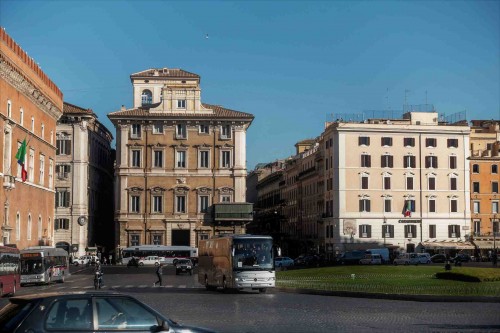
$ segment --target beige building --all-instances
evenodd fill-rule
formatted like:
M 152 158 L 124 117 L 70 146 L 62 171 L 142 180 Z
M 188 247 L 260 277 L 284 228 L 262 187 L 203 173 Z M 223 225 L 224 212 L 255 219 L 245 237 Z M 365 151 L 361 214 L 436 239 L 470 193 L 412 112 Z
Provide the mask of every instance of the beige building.
M 67 249 L 72 255 L 77 257 L 92 252 L 107 252 L 114 249 L 113 194 L 113 173 L 114 151 L 111 147 L 113 137 L 109 130 L 99 122 L 94 112 L 90 109 L 86 109 L 64 102 L 63 113 L 57 124 L 56 143 L 55 187 L 56 191 L 54 230 L 54 239 L 57 246 Z
M 0 188 L 0 201 L 3 208 L 0 212 L 1 235 L 0 244 L 14 244 L 21 249 L 31 246 L 42 245 L 54 246 L 53 232 L 54 210 L 54 170 L 56 150 L 55 145 L 56 121 L 62 115 L 63 95 L 59 89 L 41 69 L 35 61 L 0 27 L 0 124 L 2 128 L 0 151 L 2 158 L 1 173 L 4 185 Z M 27 143 L 24 161 L 26 172 L 26 178 L 23 182 L 21 167 L 15 156 L 24 139 Z
M 468 125 L 452 125 L 439 122 L 437 112 L 407 112 L 402 119 L 371 119 L 359 122 L 336 121 L 329 124 L 323 133 L 325 144 L 325 208 L 328 216 L 325 220 L 325 247 L 328 253 L 385 246 L 395 250 L 411 252 L 425 250 L 431 252 L 451 252 L 463 249 L 472 250 L 473 246 L 468 242 L 470 219 L 469 131 Z
M 471 123 L 470 146 L 471 153 L 470 157 L 471 183 L 470 187 L 471 195 L 471 222 L 473 241 L 478 249 L 476 255 L 488 256 L 489 252 L 496 248 L 500 247 L 498 240 L 500 235 L 500 217 L 499 206 L 500 200 L 499 191 L 500 173 L 499 175 L 500 161 L 500 121 L 484 120 L 473 120 Z
M 133 90 L 133 108 L 112 112 L 108 116 L 116 128 L 117 155 L 115 173 L 116 184 L 115 219 L 118 245 L 122 247 L 143 244 L 186 245 L 197 246 L 198 240 L 220 232 L 244 232 L 244 225 L 215 219 L 210 208 L 219 203 L 244 203 L 246 190 L 246 131 L 253 119 L 252 114 L 231 110 L 220 106 L 201 103 L 200 76 L 180 69 L 160 68 L 146 70 L 131 75 Z

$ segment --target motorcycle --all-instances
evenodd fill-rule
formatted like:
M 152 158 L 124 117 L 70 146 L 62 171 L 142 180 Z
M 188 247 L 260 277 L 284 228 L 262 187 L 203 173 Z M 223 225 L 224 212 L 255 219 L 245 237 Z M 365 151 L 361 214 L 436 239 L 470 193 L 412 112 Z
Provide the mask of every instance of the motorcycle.
M 100 289 L 101 289 L 102 285 L 102 279 L 103 273 L 100 271 L 96 271 L 95 273 L 94 280 L 94 284 L 95 290 Z
M 132 258 L 128 261 L 127 266 L 128 267 L 133 267 L 131 266 L 139 267 L 139 264 L 137 260 L 138 259 Z

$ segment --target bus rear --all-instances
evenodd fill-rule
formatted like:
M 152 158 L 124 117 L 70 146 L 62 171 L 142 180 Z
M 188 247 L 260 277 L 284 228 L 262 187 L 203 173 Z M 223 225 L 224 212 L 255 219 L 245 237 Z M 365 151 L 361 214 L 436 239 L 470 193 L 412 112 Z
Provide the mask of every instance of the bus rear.
M 20 267 L 20 251 L 16 248 L 5 246 L 0 246 L 0 297 L 8 294 L 13 295 L 17 292 L 16 291 L 20 286 L 20 275 L 19 271 Z

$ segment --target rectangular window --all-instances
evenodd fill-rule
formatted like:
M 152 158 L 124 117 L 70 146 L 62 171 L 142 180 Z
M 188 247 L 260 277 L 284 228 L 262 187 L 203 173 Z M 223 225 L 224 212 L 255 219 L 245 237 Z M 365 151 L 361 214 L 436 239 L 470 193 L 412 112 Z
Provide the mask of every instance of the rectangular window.
M 202 213 L 206 213 L 208 212 L 209 202 L 209 196 L 205 195 L 201 195 L 203 196 L 199 196 L 199 212 Z
M 163 196 L 159 195 L 155 195 L 154 197 L 153 195 L 153 212 L 156 213 L 162 213 L 163 209 L 162 210 Z
M 229 125 L 222 125 L 221 127 L 221 131 L 220 138 L 223 139 L 230 139 L 231 137 L 231 126 Z
M 434 138 L 426 138 L 426 147 L 433 147 L 433 148 L 437 147 L 437 140 Z
M 361 179 L 361 188 L 364 189 L 368 189 L 368 180 L 369 180 L 368 176 L 362 176 Z
M 140 211 L 140 196 L 136 195 L 132 195 L 130 198 L 130 212 L 133 213 L 139 213 Z
M 460 226 L 458 225 L 449 225 L 448 228 L 449 235 L 447 236 L 450 238 L 460 238 Z
M 202 134 L 209 134 L 209 126 L 206 124 L 200 124 L 199 127 L 199 133 Z
M 69 207 L 69 197 L 70 192 L 66 189 L 56 189 L 56 193 L 55 204 L 56 208 L 61 207 Z
M 152 244 L 155 245 L 162 245 L 162 235 L 160 234 L 153 234 L 152 237 Z
M 494 214 L 498 214 L 499 212 L 499 202 L 497 201 L 493 201 L 492 204 L 492 213 Z
M 454 213 L 458 212 L 458 200 L 456 199 L 451 199 L 450 202 L 450 212 L 456 212 Z
M 65 230 L 69 230 L 69 219 L 63 218 L 57 218 L 59 219 L 55 219 L 54 224 L 54 229 L 57 230 L 61 230 L 59 229 Z
M 207 150 L 203 151 L 199 151 L 199 167 L 202 168 L 209 168 L 209 151 L 205 151 Z
M 163 166 L 163 151 L 159 150 L 156 150 L 152 153 L 154 153 L 154 159 L 153 164 L 154 162 L 154 167 L 158 168 L 162 168 Z
M 131 160 L 132 167 L 140 167 L 141 165 L 141 150 L 132 150 L 132 162 Z
M 382 155 L 381 158 L 381 167 L 386 168 L 393 168 L 393 156 L 391 155 Z
M 494 164 L 492 165 L 491 166 L 491 173 L 493 174 L 497 174 L 498 172 L 498 165 Z
M 186 213 L 186 196 L 177 195 L 176 197 L 175 195 L 175 212 L 178 213 Z
M 492 193 L 498 193 L 498 182 L 492 182 Z
M 385 176 L 383 180 L 384 180 L 384 190 L 390 190 L 391 188 L 391 178 L 386 176 Z
M 416 225 L 406 225 L 405 224 L 404 229 L 405 238 L 417 238 L 417 229 Z
M 184 124 L 177 124 L 176 129 L 176 139 L 185 139 L 187 138 L 186 125 Z
M 131 138 L 135 139 L 140 138 L 141 138 L 141 125 L 139 124 L 132 124 L 131 127 Z
M 186 107 L 186 100 L 177 100 L 177 108 L 180 109 L 185 109 Z
M 430 177 L 429 179 L 428 177 L 428 190 L 435 190 L 436 188 L 436 182 L 434 177 Z
M 43 186 L 44 185 L 45 167 L 45 156 L 42 154 L 40 154 L 39 159 L 39 184 Z
M 436 200 L 434 199 L 429 199 L 429 212 L 435 213 L 436 211 Z
M 362 212 L 370 212 L 370 200 L 368 199 L 360 199 L 359 202 L 359 211 Z
M 382 238 L 394 238 L 394 225 L 387 224 L 383 224 L 382 227 Z
M 54 165 L 53 159 L 49 158 L 49 183 L 48 185 L 51 190 L 53 187 L 53 174 L 54 172 L 53 167 L 53 163 Z
M 429 238 L 436 238 L 436 225 L 429 225 Z
M 221 202 L 231 202 L 231 196 L 229 195 L 221 195 Z
M 426 156 L 425 158 L 425 162 L 426 168 L 438 168 L 438 161 L 437 156 Z
M 231 156 L 230 151 L 222 151 L 222 162 L 221 167 L 224 168 L 230 168 L 231 166 Z
M 186 151 L 177 151 L 176 154 L 176 167 L 179 168 L 186 168 Z
M 407 147 L 414 147 L 415 145 L 415 138 L 404 138 L 404 146 Z
M 451 178 L 450 179 L 450 190 L 457 190 L 457 178 L 453 177 Z
M 392 211 L 391 205 L 392 201 L 391 199 L 386 199 L 388 198 L 384 199 L 384 212 L 388 213 Z
M 362 238 L 371 238 L 371 225 L 364 224 L 359 226 L 359 237 Z
M 404 157 L 404 168 L 415 168 L 416 166 L 416 160 L 415 156 L 409 155 L 405 156 Z
M 447 147 L 449 148 L 453 147 L 454 148 L 458 148 L 458 139 L 447 139 Z
M 131 234 L 130 237 L 130 245 L 133 246 L 139 246 L 140 242 L 139 243 L 140 236 L 137 234 Z
M 475 193 L 479 193 L 480 191 L 480 183 L 478 182 L 473 182 L 473 192 Z
M 31 149 L 31 147 L 29 152 L 28 171 L 28 179 L 30 182 L 34 182 L 34 157 L 35 153 L 34 149 Z
M 473 204 L 473 213 L 479 214 L 480 212 L 480 202 L 478 201 L 474 201 Z
M 362 136 L 358 138 L 358 145 L 361 146 L 369 146 L 370 144 L 370 138 L 368 137 Z
M 481 234 L 481 224 L 480 220 L 474 220 L 473 223 L 473 228 L 474 236 L 480 236 Z
M 154 124 L 153 127 L 153 134 L 162 134 L 163 132 L 163 124 Z
M 371 156 L 366 154 L 362 154 L 361 157 L 361 167 L 371 167 Z
M 56 155 L 70 155 L 71 153 L 71 140 L 67 139 L 57 139 L 56 142 Z
M 449 159 L 449 165 L 450 169 L 457 169 L 457 156 L 450 156 Z
M 390 137 L 382 137 L 381 140 L 381 145 L 384 146 L 392 146 L 392 138 Z
M 413 190 L 413 186 L 414 180 L 413 182 L 413 177 L 407 177 L 406 180 L 406 190 Z
M 474 164 L 472 168 L 472 172 L 475 173 L 479 173 L 479 166 L 478 164 Z

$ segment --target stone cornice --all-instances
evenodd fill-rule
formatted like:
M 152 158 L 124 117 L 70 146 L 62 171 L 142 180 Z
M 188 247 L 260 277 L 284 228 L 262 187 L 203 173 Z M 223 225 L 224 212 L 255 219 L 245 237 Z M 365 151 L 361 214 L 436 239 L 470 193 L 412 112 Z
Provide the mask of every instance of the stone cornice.
M 49 98 L 42 93 L 31 81 L 31 80 L 18 71 L 11 63 L 7 61 L 1 53 L 0 56 L 0 76 L 7 82 L 33 102 L 37 107 L 57 121 L 62 115 L 62 110 L 52 103 Z

